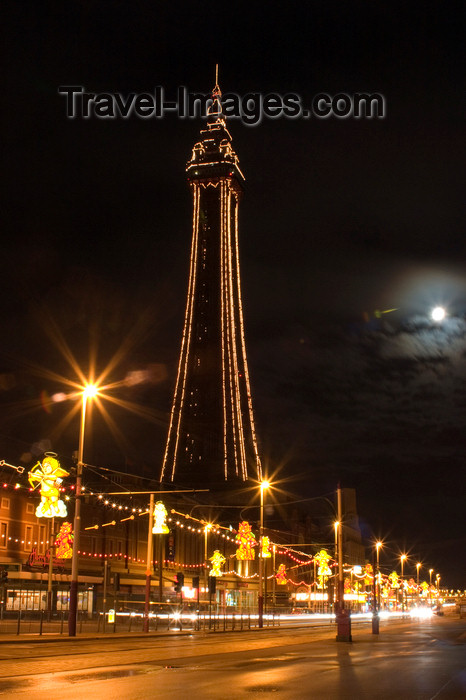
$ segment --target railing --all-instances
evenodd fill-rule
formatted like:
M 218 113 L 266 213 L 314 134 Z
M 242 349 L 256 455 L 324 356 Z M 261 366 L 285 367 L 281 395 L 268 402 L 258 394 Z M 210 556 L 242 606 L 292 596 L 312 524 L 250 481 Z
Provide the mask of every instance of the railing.
M 167 613 L 150 613 L 149 618 L 149 632 L 160 631 L 207 631 L 211 632 L 252 630 L 259 627 L 259 615 L 252 613 L 231 613 L 187 612 L 175 610 Z M 45 611 L 15 611 L 0 621 L 0 636 L 5 635 L 68 635 L 68 611 L 50 615 Z M 140 613 L 110 611 L 106 613 L 95 613 L 91 616 L 86 613 L 78 613 L 77 634 L 143 633 L 144 629 L 144 615 Z M 281 626 L 280 613 L 271 613 L 263 616 L 263 628 Z

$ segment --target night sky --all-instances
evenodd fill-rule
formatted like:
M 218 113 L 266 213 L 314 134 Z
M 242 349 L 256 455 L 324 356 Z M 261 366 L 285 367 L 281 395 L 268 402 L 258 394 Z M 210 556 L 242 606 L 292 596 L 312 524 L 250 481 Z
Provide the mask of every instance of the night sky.
M 461 3 L 415 2 L 160 3 L 87 0 L 46 6 L 11 2 L 6 22 L 7 64 L 4 70 L 4 227 L 0 289 L 0 458 L 16 464 L 38 459 L 42 447 L 57 451 L 65 465 L 78 442 L 78 415 L 66 426 L 67 402 L 50 406 L 46 398 L 66 388 L 50 372 L 77 380 L 56 339 L 61 336 L 86 374 L 93 351 L 100 372 L 117 352 L 119 357 L 109 374 L 111 381 L 128 380 L 114 395 L 138 406 L 144 417 L 110 405 L 115 435 L 96 414 L 85 462 L 159 476 L 182 330 L 191 232 L 191 201 L 183 172 L 202 122 L 168 115 L 162 119 L 68 120 L 59 85 L 81 85 L 91 92 L 151 92 L 160 84 L 173 100 L 178 86 L 205 93 L 213 87 L 217 62 L 223 92 L 298 93 L 306 105 L 316 93 L 378 92 L 386 96 L 386 119 L 267 119 L 253 128 L 233 119 L 229 126 L 247 184 L 240 217 L 243 298 L 254 405 L 264 466 L 287 481 L 287 489 L 312 497 L 335 490 L 337 482 L 356 489 L 363 535 L 387 540 L 387 563 L 406 550 L 413 570 L 418 558 L 441 573 L 444 585 L 465 586 L 464 464 L 466 455 L 466 241 L 464 229 L 464 64 Z M 428 313 L 439 303 L 449 312 L 443 323 L 433 323 Z M 145 382 L 133 385 L 131 379 L 142 371 Z

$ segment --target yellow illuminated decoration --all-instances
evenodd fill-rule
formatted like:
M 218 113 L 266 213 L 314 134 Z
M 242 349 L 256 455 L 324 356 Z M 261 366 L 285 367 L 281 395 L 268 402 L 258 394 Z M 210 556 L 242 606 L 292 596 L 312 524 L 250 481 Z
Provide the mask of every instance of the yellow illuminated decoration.
M 315 559 L 318 565 L 318 570 L 317 570 L 319 582 L 319 586 L 323 588 L 324 586 L 325 579 L 332 575 L 331 569 L 329 568 L 328 563 L 331 558 L 330 554 L 326 550 L 322 549 L 315 555 Z
M 223 575 L 220 569 L 223 564 L 225 563 L 226 559 L 223 555 L 219 550 L 215 550 L 212 556 L 209 560 L 212 562 L 212 567 L 208 575 L 215 577 L 219 577 Z
M 262 541 L 261 554 L 262 558 L 269 558 L 271 557 L 270 546 L 270 540 L 268 536 L 264 536 L 262 537 Z
M 56 550 L 55 552 L 55 556 L 60 559 L 68 559 L 72 557 L 72 549 L 73 539 L 72 526 L 70 522 L 67 521 L 63 522 L 55 541 Z
M 50 452 L 45 454 L 42 464 L 39 461 L 29 472 L 28 479 L 34 490 L 39 486 L 41 501 L 35 510 L 36 517 L 67 517 L 67 510 L 65 504 L 60 498 L 60 487 L 63 477 L 69 476 L 69 473 L 62 468 L 56 458 L 56 454 Z
M 388 577 L 391 588 L 399 588 L 400 584 L 399 581 L 399 577 L 398 575 L 394 570 Z
M 248 521 L 243 521 L 243 522 L 239 524 L 238 534 L 237 532 L 236 540 L 239 546 L 236 552 L 236 556 L 237 560 L 253 560 L 255 557 L 255 552 L 253 548 L 256 544 L 255 536 L 251 530 L 251 526 Z
M 284 585 L 287 583 L 286 568 L 285 564 L 280 564 L 278 568 L 277 572 L 275 576 L 276 580 L 279 585 Z
M 166 523 L 167 518 L 168 516 L 167 511 L 162 501 L 157 501 L 154 508 L 154 514 L 153 512 L 154 522 L 153 528 L 152 530 L 153 534 L 169 534 L 169 528 Z
M 372 584 L 373 580 L 373 569 L 372 565 L 369 563 L 365 565 L 364 573 L 365 573 L 364 582 L 367 586 L 368 585 Z

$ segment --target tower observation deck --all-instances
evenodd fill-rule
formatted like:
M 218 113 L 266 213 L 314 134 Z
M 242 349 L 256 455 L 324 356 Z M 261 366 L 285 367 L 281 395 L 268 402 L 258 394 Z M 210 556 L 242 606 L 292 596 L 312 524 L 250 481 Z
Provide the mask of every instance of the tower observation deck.
M 241 293 L 238 235 L 238 211 L 244 180 L 222 110 L 220 89 L 217 84 L 212 93 L 212 104 L 208 111 L 206 126 L 200 132 L 200 141 L 195 144 L 186 171 L 193 202 L 191 255 L 187 299 L 181 348 L 166 446 L 160 479 L 196 488 L 220 486 L 226 482 L 237 482 L 261 478 L 261 465 L 257 445 L 246 351 Z

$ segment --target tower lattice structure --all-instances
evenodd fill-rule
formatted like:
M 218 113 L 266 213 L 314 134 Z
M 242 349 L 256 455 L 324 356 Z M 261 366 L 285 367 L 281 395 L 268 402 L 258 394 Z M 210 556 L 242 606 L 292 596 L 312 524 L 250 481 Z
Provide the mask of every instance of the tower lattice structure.
M 181 348 L 167 439 L 160 479 L 196 487 L 219 485 L 223 482 L 235 482 L 261 478 L 262 473 L 256 435 L 246 350 L 241 290 L 238 236 L 238 211 L 244 180 L 222 110 L 220 89 L 217 83 L 212 94 L 212 104 L 208 111 L 206 127 L 200 131 L 201 139 L 194 147 L 186 169 L 193 202 L 191 255 L 187 299 Z

